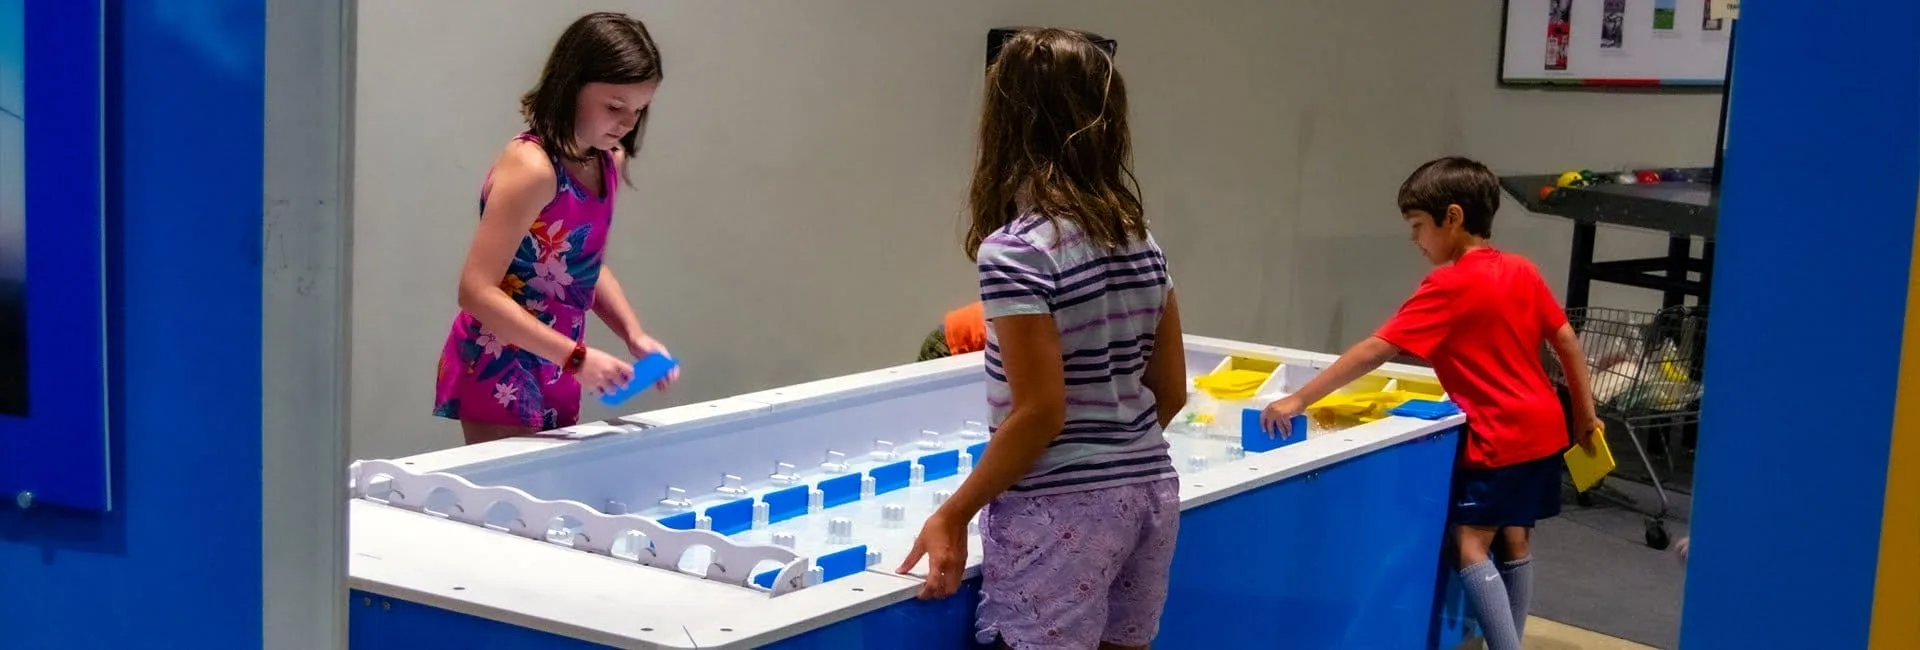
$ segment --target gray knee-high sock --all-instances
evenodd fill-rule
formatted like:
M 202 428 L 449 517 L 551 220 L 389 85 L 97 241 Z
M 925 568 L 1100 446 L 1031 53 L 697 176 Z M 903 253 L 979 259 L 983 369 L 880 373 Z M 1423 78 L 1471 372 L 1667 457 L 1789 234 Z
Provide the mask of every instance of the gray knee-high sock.
M 1513 612 L 1505 585 L 1493 561 L 1488 559 L 1460 570 L 1460 577 L 1474 607 L 1486 641 L 1487 650 L 1520 650 L 1519 637 L 1513 618 Z
M 1515 560 L 1501 563 L 1499 571 L 1510 601 L 1516 635 L 1524 640 L 1524 631 L 1529 613 L 1532 578 L 1530 556 Z

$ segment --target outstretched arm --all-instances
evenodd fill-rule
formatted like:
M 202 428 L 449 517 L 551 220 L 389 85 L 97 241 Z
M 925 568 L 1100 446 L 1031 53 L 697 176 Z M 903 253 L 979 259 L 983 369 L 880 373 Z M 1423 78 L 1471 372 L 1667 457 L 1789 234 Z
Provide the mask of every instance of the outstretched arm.
M 1370 336 L 1346 350 L 1332 365 L 1317 375 L 1291 396 L 1299 399 L 1303 406 L 1310 405 L 1317 402 L 1333 392 L 1355 381 L 1376 369 L 1400 353 L 1400 348 L 1376 336 Z
M 1262 412 L 1262 428 L 1270 434 L 1290 435 L 1290 420 L 1327 395 L 1371 372 L 1403 351 L 1428 359 L 1450 333 L 1454 292 L 1448 282 L 1435 276 L 1429 276 L 1391 319 L 1373 335 L 1352 346 L 1333 364 L 1292 394 L 1269 404 Z

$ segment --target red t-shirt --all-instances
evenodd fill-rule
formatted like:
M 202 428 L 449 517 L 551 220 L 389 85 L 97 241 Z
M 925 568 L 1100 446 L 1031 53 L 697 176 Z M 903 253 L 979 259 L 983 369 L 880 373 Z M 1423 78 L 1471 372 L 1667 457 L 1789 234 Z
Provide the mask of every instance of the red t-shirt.
M 1542 346 L 1568 320 L 1534 265 L 1521 256 L 1489 248 L 1471 250 L 1455 263 L 1432 271 L 1399 311 L 1374 335 L 1430 363 L 1444 389 L 1466 415 L 1469 431 L 1462 465 L 1478 468 L 1501 467 L 1538 459 L 1564 450 L 1568 445 L 1566 422 L 1557 393 L 1544 371 Z

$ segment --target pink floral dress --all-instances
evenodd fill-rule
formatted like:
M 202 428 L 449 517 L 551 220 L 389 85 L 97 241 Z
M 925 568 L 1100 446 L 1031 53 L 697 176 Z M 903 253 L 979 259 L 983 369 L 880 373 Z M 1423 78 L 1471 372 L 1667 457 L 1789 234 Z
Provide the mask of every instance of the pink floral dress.
M 592 311 L 618 181 L 612 159 L 601 151 L 604 196 L 596 197 L 588 186 L 574 178 L 555 156 L 550 155 L 558 180 L 554 199 L 544 208 L 521 243 L 500 285 L 518 304 L 547 325 L 577 341 L 584 341 L 587 317 Z M 577 424 L 582 386 L 553 363 L 504 342 L 471 314 L 462 309 L 453 321 L 438 362 L 434 415 L 462 421 L 525 426 L 541 431 Z M 483 212 L 492 174 L 489 170 L 480 203 Z M 521 133 L 516 139 L 539 142 L 532 133 Z

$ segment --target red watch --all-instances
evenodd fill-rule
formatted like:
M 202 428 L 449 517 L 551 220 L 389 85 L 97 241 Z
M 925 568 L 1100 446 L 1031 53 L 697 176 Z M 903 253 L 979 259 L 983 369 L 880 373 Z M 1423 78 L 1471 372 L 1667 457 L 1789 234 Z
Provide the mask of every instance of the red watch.
M 576 341 L 574 348 L 565 361 L 562 367 L 564 373 L 570 375 L 577 373 L 583 364 L 586 356 L 587 349 L 584 343 Z

